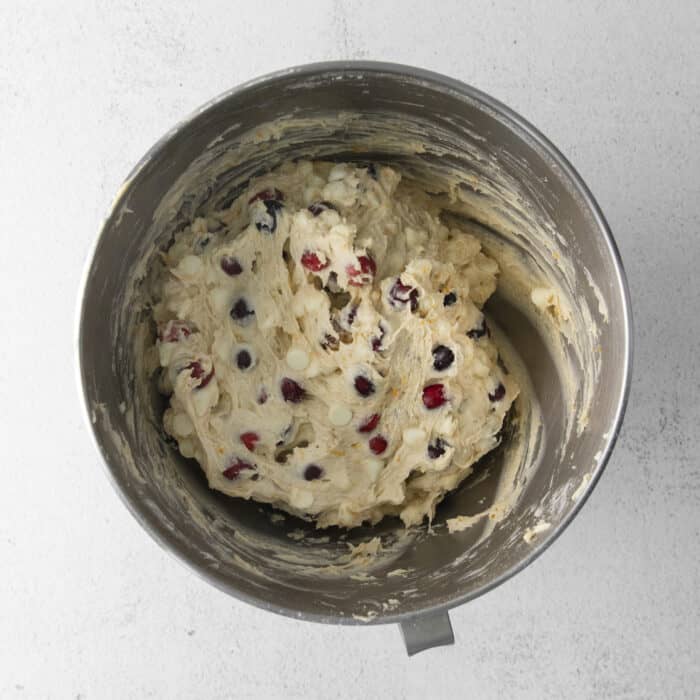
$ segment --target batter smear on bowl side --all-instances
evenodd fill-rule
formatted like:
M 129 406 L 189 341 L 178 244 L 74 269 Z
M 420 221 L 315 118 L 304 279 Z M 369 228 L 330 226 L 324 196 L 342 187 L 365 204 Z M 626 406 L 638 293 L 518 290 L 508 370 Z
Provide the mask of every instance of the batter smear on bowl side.
M 255 179 L 230 207 L 198 219 L 178 234 L 166 254 L 156 293 L 157 352 L 161 366 L 160 389 L 171 398 L 163 419 L 166 431 L 176 439 L 182 454 L 199 462 L 213 488 L 230 495 L 268 503 L 296 515 L 315 520 L 319 528 L 334 525 L 350 527 L 398 514 L 407 526 L 433 517 L 438 502 L 469 475 L 475 462 L 497 445 L 504 418 L 520 389 L 504 369 L 481 309 L 496 287 L 498 267 L 473 236 L 442 224 L 429 196 L 407 183 L 390 167 L 310 162 L 286 163 L 271 174 Z

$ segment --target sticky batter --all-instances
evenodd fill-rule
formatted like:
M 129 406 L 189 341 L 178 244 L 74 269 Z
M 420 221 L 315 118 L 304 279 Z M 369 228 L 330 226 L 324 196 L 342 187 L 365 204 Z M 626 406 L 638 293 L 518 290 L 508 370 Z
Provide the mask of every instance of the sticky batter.
M 303 162 L 289 163 L 252 183 L 228 208 L 195 220 L 163 255 L 164 268 L 156 292 L 157 351 L 161 367 L 159 388 L 171 398 L 163 423 L 184 456 L 198 460 L 212 487 L 229 495 L 266 502 L 298 516 L 314 519 L 319 527 L 335 525 L 350 527 L 398 514 L 407 526 L 433 517 L 437 503 L 469 474 L 475 462 L 498 444 L 502 423 L 519 387 L 501 363 L 481 308 L 495 288 L 499 266 L 482 252 L 476 238 L 441 223 L 432 200 L 387 167 Z

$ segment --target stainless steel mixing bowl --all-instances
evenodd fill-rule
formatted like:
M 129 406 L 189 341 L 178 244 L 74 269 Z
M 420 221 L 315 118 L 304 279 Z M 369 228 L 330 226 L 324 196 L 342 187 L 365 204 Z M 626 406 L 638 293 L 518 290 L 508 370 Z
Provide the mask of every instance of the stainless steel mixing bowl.
M 79 312 L 78 351 L 80 380 L 91 428 L 115 488 L 138 521 L 161 544 L 213 584 L 236 597 L 275 612 L 308 620 L 336 623 L 400 623 L 409 652 L 453 641 L 447 610 L 491 589 L 524 567 L 548 546 L 574 517 L 603 470 L 619 431 L 629 386 L 631 349 L 629 298 L 620 259 L 606 222 L 588 189 L 563 156 L 531 125 L 492 98 L 459 82 L 425 71 L 387 63 L 321 63 L 283 71 L 234 89 L 201 108 L 158 142 L 128 177 L 104 223 L 86 270 Z M 537 311 L 522 288 L 498 292 L 488 304 L 488 314 L 504 330 L 525 363 L 542 410 L 541 424 L 514 421 L 500 447 L 439 509 L 431 531 L 426 525 L 407 532 L 394 519 L 348 532 L 332 529 L 313 538 L 313 525 L 288 517 L 282 521 L 269 508 L 211 492 L 197 465 L 181 457 L 165 438 L 159 421 L 165 403 L 155 390 L 141 352 L 154 340 L 148 312 L 148 273 L 158 250 L 204 206 L 219 206 L 232 199 L 246 180 L 288 159 L 311 157 L 390 163 L 434 189 L 449 211 L 482 235 L 487 250 L 512 249 L 523 264 L 562 290 L 574 332 L 570 343 L 548 334 L 538 318 L 556 322 L 556 309 Z M 462 532 L 448 533 L 445 519 L 474 513 L 493 502 L 514 449 L 519 461 L 515 482 L 521 491 L 513 510 L 501 521 L 483 518 Z M 349 545 L 363 542 L 380 535 L 383 552 L 360 574 L 348 557 Z M 308 533 L 305 539 L 287 536 L 298 529 Z

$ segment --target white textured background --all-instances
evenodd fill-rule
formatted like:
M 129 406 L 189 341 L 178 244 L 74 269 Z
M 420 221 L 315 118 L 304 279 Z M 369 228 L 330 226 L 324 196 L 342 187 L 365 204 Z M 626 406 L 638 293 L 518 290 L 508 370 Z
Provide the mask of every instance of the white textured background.
M 698 698 L 700 630 L 700 468 L 696 442 L 700 431 L 700 4 L 692 0 L 673 2 L 395 2 L 26 2 L 0 1 L 0 300 L 0 438 L 2 446 L 0 493 L 0 698 L 571 698 Z M 407 659 L 397 627 L 332 628 L 279 618 L 240 603 L 205 584 L 159 549 L 127 513 L 104 476 L 80 413 L 74 377 L 74 307 L 83 260 L 114 193 L 133 164 L 169 127 L 207 99 L 251 77 L 292 64 L 337 58 L 389 60 L 426 67 L 469 82 L 509 104 L 545 132 L 569 157 L 593 189 L 617 237 L 630 279 L 636 323 L 635 380 L 622 438 L 596 491 L 573 525 L 543 557 L 506 585 L 451 613 L 458 643 Z

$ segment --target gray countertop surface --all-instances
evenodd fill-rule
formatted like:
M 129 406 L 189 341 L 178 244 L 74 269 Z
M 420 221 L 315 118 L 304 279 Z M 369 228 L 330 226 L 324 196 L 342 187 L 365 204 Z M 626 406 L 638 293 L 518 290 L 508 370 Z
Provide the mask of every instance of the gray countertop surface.
M 684 698 L 699 697 L 700 465 L 696 444 L 700 430 L 700 4 L 696 2 L 376 2 L 14 2 L 0 3 L 0 210 L 2 217 L 0 376 L 2 467 L 0 498 L 0 698 Z M 619 244 L 631 287 L 635 325 L 634 381 L 623 432 L 607 470 L 586 506 L 563 536 L 534 564 L 501 587 L 451 613 L 457 643 L 407 659 L 397 626 L 335 628 L 280 618 L 234 600 L 195 577 L 142 533 L 106 480 L 80 411 L 74 371 L 74 316 L 82 265 L 100 222 L 122 179 L 149 146 L 179 119 L 213 96 L 249 78 L 290 65 L 329 59 L 371 59 L 401 62 L 439 71 L 479 87 L 518 111 L 548 135 L 572 161 L 598 198 Z

